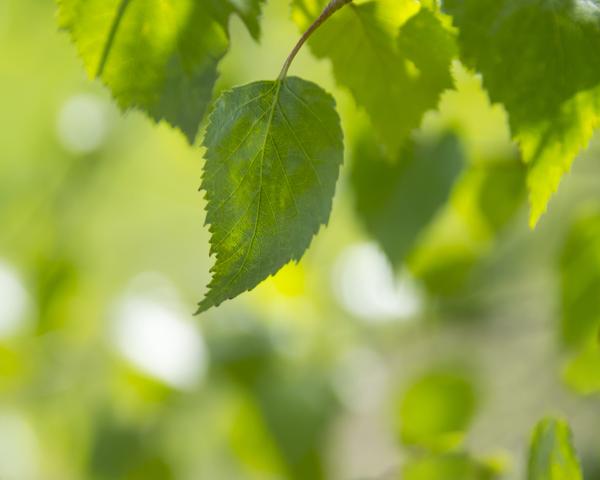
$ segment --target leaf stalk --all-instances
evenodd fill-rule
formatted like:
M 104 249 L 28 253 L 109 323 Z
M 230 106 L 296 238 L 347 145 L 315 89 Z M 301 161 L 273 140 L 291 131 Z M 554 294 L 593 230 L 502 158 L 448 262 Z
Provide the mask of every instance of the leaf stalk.
M 278 77 L 278 80 L 283 80 L 286 76 L 291 65 L 296 56 L 306 42 L 315 31 L 333 15 L 333 14 L 346 5 L 352 2 L 354 0 L 331 0 L 324 9 L 320 15 L 306 31 L 295 46 L 286 60 Z

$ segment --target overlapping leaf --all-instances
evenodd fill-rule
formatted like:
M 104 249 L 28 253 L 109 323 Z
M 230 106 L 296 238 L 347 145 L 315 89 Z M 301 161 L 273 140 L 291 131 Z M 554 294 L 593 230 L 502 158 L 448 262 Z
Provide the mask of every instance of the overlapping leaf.
M 378 145 L 366 136 L 359 140 L 355 148 L 351 178 L 356 200 L 357 212 L 368 230 L 378 242 L 393 265 L 399 266 L 414 245 L 422 231 L 431 221 L 448 199 L 455 181 L 462 168 L 464 155 L 458 139 L 452 133 L 430 141 L 412 142 L 403 148 L 398 162 L 392 163 L 388 162 Z
M 350 90 L 356 101 L 369 114 L 372 124 L 387 148 L 389 154 L 395 156 L 410 131 L 418 127 L 425 112 L 436 107 L 442 90 L 452 87 L 450 64 L 455 54 L 454 38 L 444 26 L 437 15 L 425 8 L 418 11 L 418 3 L 407 0 L 393 1 L 381 0 L 357 4 L 350 4 L 327 21 L 309 40 L 310 47 L 317 57 L 330 59 L 337 82 Z M 326 2 L 325 0 L 293 0 L 293 17 L 301 29 L 306 29 L 317 16 Z
M 600 109 L 600 71 L 595 60 L 600 50 L 600 3 L 596 0 L 444 0 L 444 9 L 454 17 L 454 22 L 460 31 L 459 39 L 463 59 L 470 66 L 481 72 L 492 101 L 502 103 L 508 111 L 513 135 L 520 146 L 524 160 L 528 166 L 528 187 L 530 192 L 531 222 L 533 226 L 545 210 L 549 200 L 558 187 L 562 175 L 567 171 L 578 152 L 586 146 L 598 122 Z
M 228 49 L 227 22 L 231 13 L 239 13 L 254 36 L 259 35 L 258 18 L 263 0 L 246 0 L 234 2 L 230 0 L 152 0 L 141 2 L 134 0 L 58 0 L 60 26 L 69 32 L 90 76 L 101 78 L 123 109 L 140 108 L 157 121 L 164 120 L 181 130 L 192 143 L 208 106 L 217 77 L 217 65 Z
M 320 227 L 328 221 L 340 166 L 343 158 L 342 134 L 333 99 L 315 84 L 293 77 L 273 82 L 258 82 L 226 92 L 219 100 L 211 117 L 205 140 L 207 149 L 205 170 L 202 186 L 207 195 L 207 219 L 211 233 L 211 252 L 217 256 L 208 293 L 200 305 L 200 312 L 252 288 L 292 260 L 299 260 Z
M 583 478 L 575 450 L 572 443 L 571 432 L 568 424 L 563 420 L 551 418 L 543 419 L 536 427 L 532 439 L 529 457 L 528 480 L 579 480 Z

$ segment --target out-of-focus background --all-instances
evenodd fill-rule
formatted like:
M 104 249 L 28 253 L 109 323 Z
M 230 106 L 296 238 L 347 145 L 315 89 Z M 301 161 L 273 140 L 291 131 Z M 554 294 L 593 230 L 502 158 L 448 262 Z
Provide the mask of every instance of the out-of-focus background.
M 400 478 L 453 480 L 444 460 L 470 458 L 504 478 L 523 478 L 530 431 L 543 414 L 559 413 L 570 420 L 588 479 L 600 478 L 599 405 L 594 393 L 600 386 L 597 318 L 600 313 L 600 223 L 594 209 L 600 198 L 600 144 L 594 143 L 578 161 L 535 232 L 528 229 L 523 176 L 501 107 L 490 105 L 479 78 L 455 64 L 456 91 L 444 93 L 439 112 L 427 114 L 420 135 L 453 129 L 464 147 L 468 161 L 448 203 L 420 239 L 405 268 L 395 274 L 357 217 L 350 173 L 355 143 L 367 122 L 346 91 L 336 88 L 328 62 L 315 60 L 305 48 L 291 72 L 320 83 L 336 96 L 346 135 L 346 158 L 329 227 L 320 232 L 301 264 L 289 266 L 250 293 L 197 317 L 192 315 L 209 279 L 208 233 L 204 226 L 204 196 L 198 192 L 203 161 L 201 146 L 190 147 L 182 135 L 135 112 L 120 115 L 103 86 L 87 79 L 66 34 L 57 32 L 51 0 L 0 0 L 0 480 L 142 479 L 149 480 L 247 479 L 346 480 Z M 260 79 L 274 78 L 298 35 L 285 1 L 271 0 L 264 11 L 262 41 L 257 45 L 236 18 L 231 22 L 232 48 L 222 65 L 219 89 Z

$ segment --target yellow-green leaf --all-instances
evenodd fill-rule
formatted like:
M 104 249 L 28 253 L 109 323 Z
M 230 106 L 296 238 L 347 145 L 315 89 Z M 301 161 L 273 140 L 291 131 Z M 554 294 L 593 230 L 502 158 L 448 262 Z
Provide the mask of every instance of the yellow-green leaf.
M 449 67 L 456 51 L 453 34 L 448 31 L 437 14 L 425 8 L 420 10 L 416 2 L 408 0 L 383 0 L 348 5 L 325 23 L 309 40 L 309 46 L 317 57 L 330 59 L 337 82 L 350 90 L 358 105 L 366 110 L 379 137 L 386 147 L 390 155 L 395 156 L 410 132 L 419 127 L 425 112 L 436 107 L 441 93 L 453 85 Z M 306 29 L 318 15 L 326 0 L 293 0 L 293 18 L 301 29 Z
M 532 438 L 529 456 L 528 473 L 528 480 L 582 480 L 582 475 L 577 455 L 573 446 L 571 432 L 568 424 L 562 419 L 548 418 L 541 421 L 535 428 Z
M 241 15 L 254 35 L 258 34 L 257 20 L 263 0 L 245 0 L 241 2 L 226 0 L 150 0 L 142 2 L 131 0 L 58 0 L 60 26 L 69 32 L 90 77 L 98 77 L 106 84 L 122 109 L 140 108 L 157 121 L 164 120 L 181 130 L 192 143 L 210 101 L 217 76 L 217 65 L 228 49 L 227 20 L 234 11 Z

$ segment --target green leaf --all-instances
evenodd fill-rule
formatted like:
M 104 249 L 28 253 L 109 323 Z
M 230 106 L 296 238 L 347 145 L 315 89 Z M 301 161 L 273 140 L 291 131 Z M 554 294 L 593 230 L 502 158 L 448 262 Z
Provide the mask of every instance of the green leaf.
M 528 470 L 528 480 L 579 480 L 583 478 L 577 456 L 573 446 L 571 432 L 567 422 L 560 419 L 548 418 L 541 421 L 534 430 L 530 448 Z
M 442 132 L 450 129 L 460 133 L 460 139 L 465 148 L 469 164 L 454 187 L 448 206 L 437 215 L 433 223 L 425 230 L 408 262 L 409 269 L 426 287 L 430 294 L 445 297 L 464 293 L 465 289 L 480 288 L 476 273 L 504 230 L 522 208 L 526 198 L 526 170 L 510 139 L 504 111 L 497 106 L 491 105 L 487 94 L 482 88 L 480 77 L 470 73 L 455 62 L 453 70 L 455 77 L 456 89 L 444 93 L 437 112 L 428 115 L 423 128 Z
M 331 60 L 335 77 L 338 83 L 349 88 L 358 105 L 366 110 L 377 133 L 391 155 L 395 156 L 410 132 L 418 127 L 425 112 L 436 107 L 442 91 L 451 87 L 450 63 L 455 54 L 454 39 L 434 13 L 424 7 L 415 15 L 416 3 L 406 0 L 384 1 L 348 5 L 325 23 L 310 39 L 308 43 L 313 53 L 319 58 L 327 58 Z M 293 18 L 302 30 L 307 29 L 325 4 L 325 0 L 293 0 Z
M 254 36 L 259 33 L 257 20 L 263 0 L 246 0 L 234 3 L 228 0 L 151 0 L 143 2 L 128 0 L 58 0 L 60 26 L 69 32 L 90 77 L 98 77 L 108 86 L 122 110 L 133 108 L 142 109 L 158 122 L 164 120 L 181 130 L 192 143 L 211 99 L 214 85 L 218 76 L 217 65 L 228 49 L 227 22 L 231 13 L 238 12 L 246 22 Z
M 461 293 L 465 288 L 474 286 L 474 274 L 505 228 L 523 206 L 525 198 L 525 173 L 522 165 L 516 158 L 501 158 L 467 168 L 455 187 L 448 208 L 438 216 L 435 222 L 426 231 L 409 260 L 409 267 L 412 274 L 424 283 L 430 294 L 447 297 Z
M 482 463 L 464 453 L 448 453 L 450 454 L 432 455 L 428 455 L 410 460 L 402 469 L 402 479 L 407 480 L 492 480 L 498 477 L 496 473 L 496 469 L 484 463 Z
M 562 332 L 562 338 L 567 346 L 579 348 L 590 342 L 595 344 L 600 326 L 600 213 L 594 213 L 583 217 L 576 221 L 568 235 L 560 257 Z
M 561 335 L 563 343 L 573 351 L 573 356 L 567 360 L 563 375 L 565 382 L 576 391 L 582 394 L 590 394 L 600 390 L 600 345 L 598 341 L 600 329 L 600 214 L 596 208 L 578 219 L 571 228 L 560 255 Z
M 571 358 L 568 359 L 564 367 L 562 374 L 563 381 L 578 394 L 585 395 L 595 394 L 600 391 L 600 344 L 591 344 L 584 348 Z
M 444 451 L 452 449 L 460 445 L 476 411 L 478 400 L 476 391 L 471 378 L 459 371 L 441 370 L 434 370 L 419 378 L 411 384 L 401 399 L 398 410 L 398 430 L 402 442 L 407 445 L 418 446 L 437 451 Z
M 503 103 L 508 112 L 513 136 L 521 148 L 523 158 L 528 167 L 528 185 L 531 209 L 530 223 L 533 227 L 544 212 L 551 197 L 557 189 L 563 174 L 568 171 L 578 152 L 587 145 L 598 122 L 600 109 L 600 72 L 594 59 L 600 49 L 600 10 L 597 0 L 444 0 L 444 7 L 454 18 L 454 24 L 460 28 L 459 41 L 464 61 L 483 74 L 485 85 L 493 102 Z
M 365 135 L 360 137 L 354 150 L 354 159 L 351 175 L 351 180 L 355 195 L 357 212 L 368 230 L 378 242 L 394 267 L 400 265 L 417 241 L 422 231 L 432 221 L 436 214 L 448 199 L 455 181 L 462 168 L 464 155 L 458 139 L 452 134 L 447 134 L 439 138 L 411 142 L 403 148 L 398 162 L 389 163 L 378 145 Z
M 315 84 L 293 77 L 273 82 L 258 82 L 229 91 L 219 99 L 211 116 L 205 140 L 207 151 L 202 189 L 206 190 L 207 218 L 211 233 L 211 253 L 217 255 L 209 290 L 198 311 L 203 311 L 254 287 L 292 260 L 298 261 L 321 226 L 327 223 L 330 214 L 335 187 L 343 157 L 342 133 L 333 98 Z

